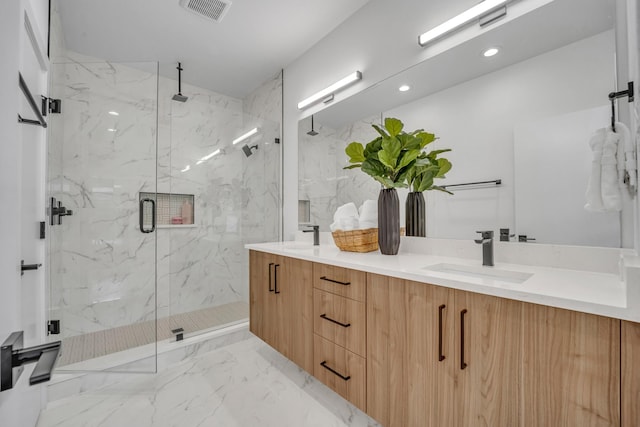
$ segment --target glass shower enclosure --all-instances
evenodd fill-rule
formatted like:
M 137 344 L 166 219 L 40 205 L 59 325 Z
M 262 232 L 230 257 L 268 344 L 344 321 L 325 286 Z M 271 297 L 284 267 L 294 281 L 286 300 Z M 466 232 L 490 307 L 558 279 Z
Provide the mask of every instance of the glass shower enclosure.
M 280 239 L 280 165 L 279 124 L 244 112 L 243 101 L 193 87 L 184 90 L 186 102 L 172 100 L 175 81 L 158 75 L 158 63 L 120 63 L 75 59 L 51 64 L 51 97 L 61 99 L 62 113 L 49 116 L 48 179 L 50 205 L 65 207 L 69 215 L 48 217 L 48 242 L 49 320 L 54 340 L 63 340 L 56 371 L 156 372 L 158 349 L 169 348 L 181 339 L 244 322 L 248 319 L 248 256 L 244 243 Z

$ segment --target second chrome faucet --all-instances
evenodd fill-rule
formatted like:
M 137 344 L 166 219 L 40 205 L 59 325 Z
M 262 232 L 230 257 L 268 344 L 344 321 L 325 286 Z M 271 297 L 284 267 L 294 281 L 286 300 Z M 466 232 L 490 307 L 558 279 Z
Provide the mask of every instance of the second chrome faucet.
M 483 253 L 483 266 L 494 266 L 493 247 L 493 243 L 494 231 L 476 231 L 481 234 L 481 239 L 475 239 L 475 242 L 482 245 Z

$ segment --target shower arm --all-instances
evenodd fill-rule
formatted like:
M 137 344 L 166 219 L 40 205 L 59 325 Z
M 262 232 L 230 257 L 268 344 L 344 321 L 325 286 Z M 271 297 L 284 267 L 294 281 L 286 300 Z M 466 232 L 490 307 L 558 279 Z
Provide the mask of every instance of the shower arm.
M 178 74 L 178 94 L 181 95 L 182 95 L 181 86 L 181 73 L 183 70 L 183 68 L 181 66 L 181 62 L 178 62 L 178 68 L 177 66 Z

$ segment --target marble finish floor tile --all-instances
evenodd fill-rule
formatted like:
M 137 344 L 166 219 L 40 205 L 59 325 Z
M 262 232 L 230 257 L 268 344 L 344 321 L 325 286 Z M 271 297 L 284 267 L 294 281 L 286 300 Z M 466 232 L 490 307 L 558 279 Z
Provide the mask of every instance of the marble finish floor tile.
M 253 337 L 193 358 L 157 374 L 135 375 L 129 381 L 53 402 L 41 414 L 37 427 L 218 427 L 366 427 L 380 426 L 377 423 L 257 338 Z

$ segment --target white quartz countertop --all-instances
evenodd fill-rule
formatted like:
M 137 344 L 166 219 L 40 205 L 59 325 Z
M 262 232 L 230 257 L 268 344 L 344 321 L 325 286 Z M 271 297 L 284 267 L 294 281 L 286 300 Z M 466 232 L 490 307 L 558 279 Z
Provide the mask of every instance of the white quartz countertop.
M 332 245 L 314 246 L 307 242 L 292 241 L 281 242 L 246 244 L 247 249 L 270 253 L 315 262 L 327 264 L 456 289 L 484 294 L 638 322 L 640 318 L 639 310 L 628 305 L 627 285 L 618 274 L 603 273 L 496 262 L 494 267 L 483 267 L 480 260 L 429 255 L 418 253 L 400 253 L 394 256 L 383 255 L 379 252 L 362 253 L 344 252 Z

